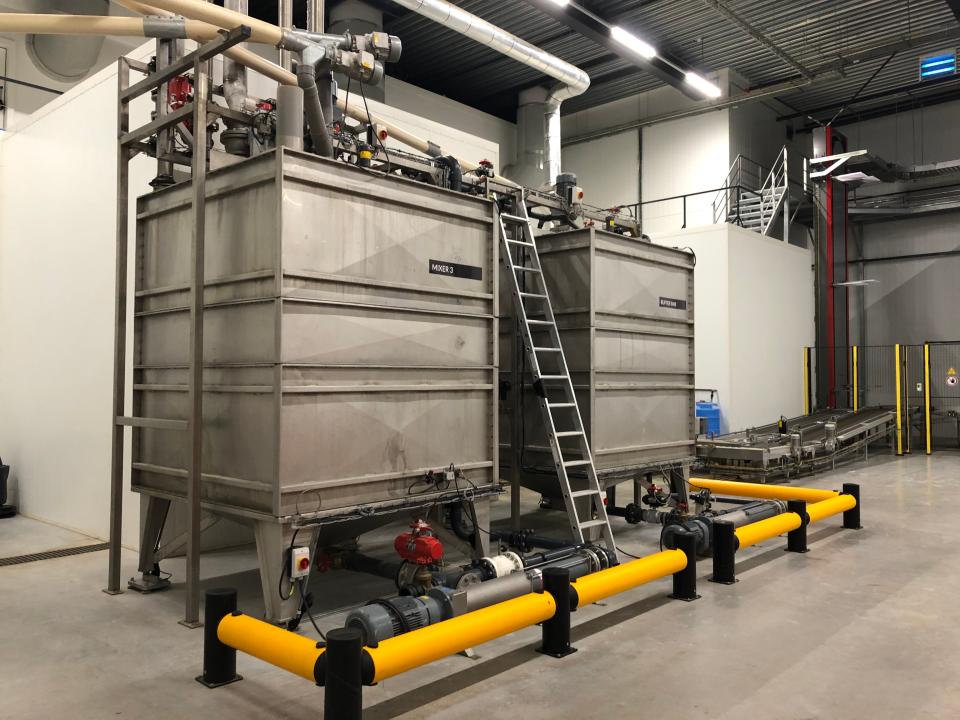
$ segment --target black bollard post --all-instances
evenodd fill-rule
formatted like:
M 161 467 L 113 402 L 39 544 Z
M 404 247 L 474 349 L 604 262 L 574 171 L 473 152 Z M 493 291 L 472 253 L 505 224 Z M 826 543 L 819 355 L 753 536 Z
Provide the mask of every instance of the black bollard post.
M 686 555 L 687 563 L 685 568 L 673 575 L 673 592 L 669 597 L 689 602 L 700 598 L 696 591 L 697 539 L 693 533 L 681 532 L 673 535 L 672 541 L 678 550 L 682 551 Z
M 860 513 L 861 501 L 859 484 L 849 483 L 842 484 L 842 493 L 852 495 L 856 501 L 856 505 L 851 509 L 843 513 L 843 527 L 847 529 L 862 529 Z
M 220 621 L 226 616 L 237 612 L 237 593 L 235 589 L 224 588 L 205 591 L 204 628 L 203 672 L 196 680 L 211 689 L 232 683 L 243 679 L 236 672 L 236 650 L 220 642 L 217 633 Z
M 713 574 L 709 581 L 724 584 L 732 584 L 737 582 L 735 575 L 735 555 L 738 544 L 733 523 L 727 521 L 715 520 L 712 525 Z
M 804 553 L 808 552 L 807 539 L 807 527 L 809 523 L 809 517 L 806 511 L 806 502 L 801 500 L 789 500 L 787 504 L 787 512 L 797 513 L 801 519 L 801 523 L 798 528 L 789 532 L 786 551 L 798 553 Z
M 362 720 L 362 637 L 360 631 L 354 628 L 338 628 L 329 631 L 326 636 L 326 660 L 324 710 L 324 717 L 333 720 Z
M 556 605 L 556 611 L 553 617 L 542 623 L 542 644 L 536 651 L 559 658 L 576 652 L 576 648 L 570 645 L 571 623 L 570 576 L 568 568 L 550 567 L 543 570 L 543 589 L 554 598 Z

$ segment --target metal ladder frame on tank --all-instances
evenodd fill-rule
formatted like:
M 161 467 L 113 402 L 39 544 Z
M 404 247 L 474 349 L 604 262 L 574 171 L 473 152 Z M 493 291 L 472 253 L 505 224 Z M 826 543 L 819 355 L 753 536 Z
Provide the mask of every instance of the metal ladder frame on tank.
M 122 56 L 118 61 L 118 133 L 116 246 L 114 378 L 108 579 L 104 592 L 111 595 L 122 593 L 120 575 L 125 427 L 189 432 L 190 453 L 186 497 L 188 520 L 186 555 L 186 604 L 183 625 L 193 628 L 201 626 L 199 575 L 201 518 L 200 491 L 202 466 L 204 265 L 207 152 L 194 152 L 191 157 L 163 152 L 172 129 L 181 122 L 192 120 L 194 148 L 206 148 L 208 143 L 208 113 L 244 124 L 250 124 L 248 116 L 210 102 L 210 60 L 228 49 L 251 38 L 251 28 L 241 25 L 164 66 L 158 61 L 158 68 Z M 185 419 L 166 419 L 126 416 L 127 328 L 129 216 L 129 161 L 140 153 L 157 157 L 161 175 L 165 166 L 171 174 L 174 163 L 191 166 L 193 225 L 191 249 L 189 381 L 189 417 Z M 167 108 L 167 82 L 193 69 L 194 100 L 175 111 Z M 156 117 L 154 121 L 130 131 L 130 102 L 157 89 L 158 93 Z M 131 86 L 130 70 L 145 74 L 146 78 Z M 155 145 L 148 141 L 154 134 L 158 137 Z
M 501 254 L 511 280 L 511 290 L 522 342 L 529 361 L 534 390 L 542 413 L 574 541 L 581 543 L 589 541 L 583 530 L 599 529 L 602 541 L 610 552 L 617 553 L 615 543 L 593 459 L 559 333 L 523 195 L 521 190 L 501 198 L 513 198 L 513 214 L 499 212 L 499 228 L 501 240 Z M 558 358 L 560 368 L 557 374 L 546 374 L 541 370 L 540 354 Z M 581 467 L 586 473 L 586 487 L 572 489 L 568 470 Z M 539 292 L 528 292 L 521 284 L 519 273 L 539 280 Z M 535 345 L 532 326 L 546 330 L 549 336 L 549 345 Z M 561 402 L 550 401 L 547 388 L 548 383 L 562 392 Z M 558 431 L 556 414 L 569 416 L 571 427 Z M 562 438 L 577 438 L 578 448 L 564 447 L 561 443 Z M 528 299 L 541 304 L 541 311 L 529 311 L 524 303 Z M 587 519 L 581 519 L 578 503 L 582 498 L 587 504 Z M 572 450 L 580 454 L 579 458 L 567 460 L 564 453 Z M 523 393 L 522 377 L 514 392 Z M 544 319 L 530 319 L 531 314 L 543 315 Z

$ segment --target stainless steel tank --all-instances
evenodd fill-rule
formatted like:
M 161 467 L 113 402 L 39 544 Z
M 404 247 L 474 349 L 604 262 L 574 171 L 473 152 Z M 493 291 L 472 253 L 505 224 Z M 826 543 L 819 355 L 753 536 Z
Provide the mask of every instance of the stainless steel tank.
M 212 172 L 208 177 L 204 335 L 205 362 L 202 501 L 204 509 L 255 523 L 263 573 L 289 535 L 289 523 L 305 517 L 338 519 L 323 526 L 328 540 L 354 536 L 375 523 L 375 513 L 409 506 L 424 488 L 414 484 L 426 473 L 455 463 L 475 488 L 490 488 L 497 483 L 497 246 L 492 202 L 282 149 Z M 188 311 L 191 222 L 190 187 L 184 183 L 140 198 L 137 213 L 134 414 L 141 417 L 182 418 L 187 416 Z M 184 498 L 189 444 L 185 433 L 138 428 L 134 434 L 132 489 L 163 499 Z
M 537 244 L 562 343 L 601 484 L 609 485 L 661 464 L 681 464 L 693 458 L 696 439 L 694 376 L 693 278 L 695 260 L 690 253 L 592 228 L 540 235 Z M 521 473 L 522 484 L 549 495 L 556 495 L 558 486 L 541 413 L 530 386 L 529 374 L 524 372 Z M 510 422 L 514 407 L 511 369 L 515 358 L 513 306 L 505 281 L 501 281 L 501 442 L 504 477 L 512 459 Z

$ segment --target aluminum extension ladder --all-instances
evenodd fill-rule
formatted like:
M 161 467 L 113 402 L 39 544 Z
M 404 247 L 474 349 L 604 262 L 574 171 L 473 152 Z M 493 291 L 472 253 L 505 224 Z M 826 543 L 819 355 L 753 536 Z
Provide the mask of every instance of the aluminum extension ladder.
M 584 430 L 572 380 L 568 369 L 530 222 L 522 196 L 518 193 L 514 197 L 514 214 L 499 213 L 502 261 L 508 266 L 515 307 L 522 331 L 522 339 L 533 378 L 533 385 L 542 413 L 574 540 L 579 543 L 590 542 L 584 531 L 598 528 L 605 548 L 613 554 L 617 551 L 588 441 Z M 572 486 L 570 471 L 576 471 L 576 488 Z M 526 301 L 540 309 L 527 308 Z M 515 392 L 523 392 L 522 384 Z M 585 504 L 587 511 L 580 513 Z

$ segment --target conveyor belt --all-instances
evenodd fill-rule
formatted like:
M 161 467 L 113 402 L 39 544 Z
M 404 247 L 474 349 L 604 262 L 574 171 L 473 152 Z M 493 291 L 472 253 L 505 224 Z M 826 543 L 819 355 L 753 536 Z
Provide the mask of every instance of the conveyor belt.
M 787 477 L 811 473 L 863 452 L 865 457 L 870 443 L 890 437 L 895 427 L 895 414 L 890 410 L 882 408 L 866 408 L 855 413 L 849 410 L 820 411 L 811 415 L 786 420 L 786 432 L 780 433 L 776 423 L 714 438 L 700 438 L 697 444 L 698 457 L 705 470 L 717 475 L 769 479 L 781 476 Z

